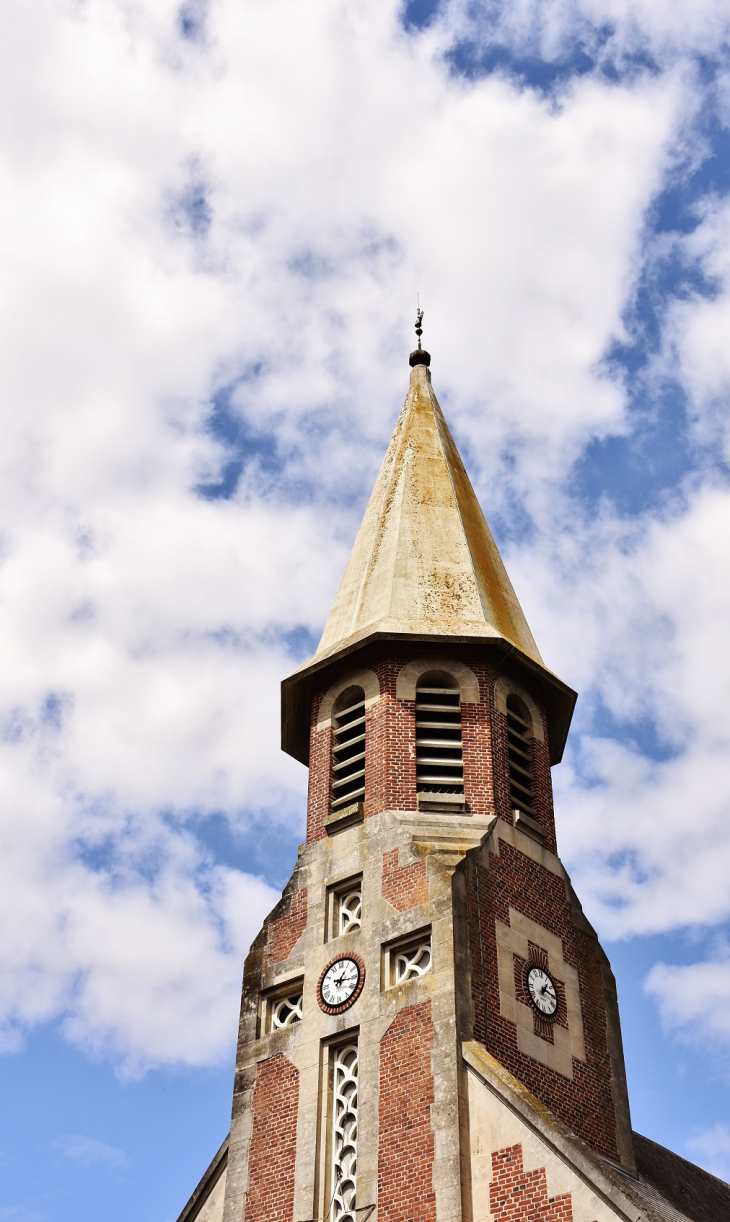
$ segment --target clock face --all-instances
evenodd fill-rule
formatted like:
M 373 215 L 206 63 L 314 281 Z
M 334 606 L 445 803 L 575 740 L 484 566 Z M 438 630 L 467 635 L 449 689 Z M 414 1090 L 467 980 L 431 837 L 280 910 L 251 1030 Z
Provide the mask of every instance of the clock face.
M 343 1007 L 353 1000 L 361 982 L 361 967 L 355 959 L 347 957 L 343 957 L 332 963 L 324 972 L 320 985 L 320 993 L 322 1001 L 326 1007 L 335 1008 Z
M 531 1000 L 538 1012 L 545 1017 L 552 1017 L 556 1014 L 558 1007 L 558 996 L 556 986 L 547 971 L 538 966 L 532 966 L 527 973 L 527 986 Z

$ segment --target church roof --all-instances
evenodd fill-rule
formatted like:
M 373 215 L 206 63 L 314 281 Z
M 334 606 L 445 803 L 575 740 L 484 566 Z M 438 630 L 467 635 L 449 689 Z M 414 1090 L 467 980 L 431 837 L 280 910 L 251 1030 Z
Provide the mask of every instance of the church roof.
M 394 431 L 314 660 L 337 653 L 351 642 L 373 631 L 502 638 L 542 665 L 542 659 L 437 400 L 426 364 L 412 367 L 409 391 Z
M 666 1148 L 635 1132 L 633 1138 L 638 1172 L 644 1184 L 649 1185 L 681 1217 L 685 1217 L 695 1222 L 717 1222 L 721 1219 L 730 1219 L 730 1186 L 709 1173 Z
M 547 702 L 553 763 L 560 759 L 576 695 L 545 667 L 434 392 L 426 352 L 413 353 L 410 386 L 315 656 L 283 684 L 282 746 L 297 758 L 307 763 L 308 737 L 304 723 L 307 700 L 303 682 L 319 668 L 373 639 L 412 639 L 433 642 L 491 640 L 516 656 L 548 683 Z

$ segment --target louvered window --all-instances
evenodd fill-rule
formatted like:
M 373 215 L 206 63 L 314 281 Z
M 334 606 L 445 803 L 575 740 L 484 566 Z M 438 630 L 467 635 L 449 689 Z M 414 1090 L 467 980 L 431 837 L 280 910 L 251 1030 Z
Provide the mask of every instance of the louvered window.
M 514 694 L 507 697 L 507 730 L 510 788 L 512 807 L 534 816 L 534 789 L 531 750 L 532 726 L 530 715 L 523 701 Z
M 333 765 L 332 810 L 337 811 L 362 798 L 365 790 L 365 697 L 361 687 L 350 687 L 337 698 L 333 714 Z
M 463 794 L 463 765 L 460 690 L 451 676 L 440 672 L 423 675 L 416 689 L 416 759 L 417 789 L 419 793 Z

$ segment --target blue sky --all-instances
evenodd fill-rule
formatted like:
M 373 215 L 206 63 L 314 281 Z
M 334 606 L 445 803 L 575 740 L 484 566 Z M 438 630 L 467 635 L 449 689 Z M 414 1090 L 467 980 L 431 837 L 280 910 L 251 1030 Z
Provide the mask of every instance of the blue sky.
M 730 642 L 728 394 L 730 390 L 730 18 L 721 0 L 450 0 L 379 4 L 232 0 L 44 0 L 12 6 L 1 51 L 5 301 L 0 500 L 0 728 L 0 1075 L 0 1222 L 85 1222 L 99 1217 L 173 1222 L 227 1128 L 241 961 L 286 879 L 303 833 L 306 773 L 278 750 L 279 680 L 314 650 L 405 391 L 416 292 L 420 292 L 436 387 L 546 663 L 581 693 L 568 752 L 554 774 L 560 846 L 588 915 L 600 931 L 618 978 L 635 1127 L 730 1178 Z

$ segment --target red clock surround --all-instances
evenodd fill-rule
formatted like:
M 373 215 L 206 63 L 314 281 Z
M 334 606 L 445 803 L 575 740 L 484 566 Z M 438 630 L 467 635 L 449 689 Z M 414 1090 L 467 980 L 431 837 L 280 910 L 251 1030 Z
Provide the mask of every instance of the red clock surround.
M 356 1002 L 362 991 L 365 980 L 365 964 L 358 954 L 350 952 L 343 952 L 328 962 L 321 974 L 317 986 L 316 993 L 318 1004 L 323 1011 L 330 1015 L 336 1015 L 344 1012 Z M 343 959 L 348 959 L 353 961 L 358 965 L 359 977 L 358 983 L 352 995 L 342 1004 L 338 1006 L 331 1006 L 324 1002 L 321 992 L 322 984 L 327 973 L 333 965 Z

